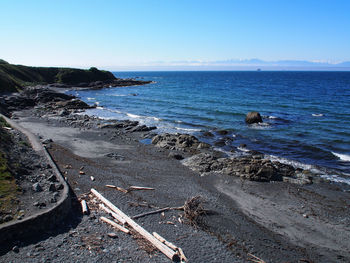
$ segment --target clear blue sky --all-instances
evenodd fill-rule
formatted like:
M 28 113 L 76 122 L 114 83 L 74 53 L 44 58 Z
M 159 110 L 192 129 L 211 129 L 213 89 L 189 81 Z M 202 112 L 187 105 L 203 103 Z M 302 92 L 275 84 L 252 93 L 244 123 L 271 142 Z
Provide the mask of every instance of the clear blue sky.
M 116 66 L 135 66 L 157 61 L 163 61 L 167 63 L 171 61 L 194 60 L 212 61 L 230 59 L 244 59 L 257 58 L 265 60 L 299 60 L 350 61 L 350 0 L 244 0 L 239 1 L 231 0 L 197 0 L 125 0 L 121 1 L 95 0 L 21 0 L 0 0 L 0 51 L 0 57 L 12 63 L 31 65 L 52 66 L 57 65 L 87 67 L 93 66 L 112 68 Z

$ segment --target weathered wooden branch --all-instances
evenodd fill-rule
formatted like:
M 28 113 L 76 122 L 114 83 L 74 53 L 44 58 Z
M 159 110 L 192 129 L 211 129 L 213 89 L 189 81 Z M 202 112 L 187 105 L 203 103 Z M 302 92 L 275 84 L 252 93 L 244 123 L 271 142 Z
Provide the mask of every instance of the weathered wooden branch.
M 85 200 L 81 200 L 82 213 L 85 215 L 88 215 L 89 214 L 89 210 L 87 204 Z
M 167 241 L 168 240 L 166 240 L 161 236 L 157 233 L 155 232 L 153 232 L 153 236 L 154 236 L 160 241 L 175 251 L 179 251 L 178 252 L 180 255 L 181 261 L 183 261 L 187 262 L 188 260 L 184 254 L 183 250 L 172 243 Z
M 175 251 L 179 250 L 178 249 L 178 247 L 173 244 L 170 242 L 169 242 L 159 235 L 158 233 L 154 232 L 152 233 L 154 237 L 156 237 L 159 241 L 163 243 Z
M 130 234 L 130 231 L 124 227 L 111 220 L 107 218 L 102 216 L 103 217 L 100 217 L 101 220 L 111 225 L 115 228 L 116 228 L 121 231 L 128 234 L 129 232 Z
M 139 225 L 132 219 L 120 210 L 108 200 L 104 197 L 98 192 L 94 189 L 91 189 L 91 192 L 107 206 L 114 212 L 121 216 L 127 223 L 130 226 L 147 240 L 152 243 L 152 244 L 169 258 L 174 261 L 179 262 L 180 258 L 178 254 L 174 251 L 161 242 L 151 234 L 144 229 L 144 228 Z
M 128 193 L 128 190 L 127 190 L 123 188 L 112 185 L 106 185 L 106 187 L 112 188 L 122 192 L 124 193 Z
M 130 218 L 135 219 L 136 219 L 141 217 L 153 214 L 160 213 L 164 211 L 166 211 L 170 209 L 171 208 L 167 207 L 165 208 L 164 208 L 152 211 L 139 214 L 132 217 Z
M 115 213 L 104 205 L 103 204 L 99 204 L 100 209 L 104 210 L 105 212 L 109 214 L 118 221 L 122 224 L 124 225 L 126 223 L 125 219 L 122 218 L 122 217 Z
M 141 190 L 156 190 L 154 188 L 146 187 L 134 186 L 130 186 L 128 189 L 128 191 Z

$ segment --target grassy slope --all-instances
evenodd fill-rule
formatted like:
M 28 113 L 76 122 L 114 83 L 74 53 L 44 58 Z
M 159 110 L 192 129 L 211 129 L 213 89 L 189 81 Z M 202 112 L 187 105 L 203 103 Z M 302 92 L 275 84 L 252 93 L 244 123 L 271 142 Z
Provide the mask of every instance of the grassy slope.
M 87 70 L 67 68 L 47 67 L 31 67 L 27 66 L 10 64 L 0 59 L 0 93 L 16 91 L 20 90 L 22 86 L 37 84 L 57 83 L 68 84 L 77 84 L 83 82 L 87 82 L 111 80 L 115 79 L 114 75 L 107 71 L 102 71 L 95 68 L 91 68 Z
M 15 202 L 18 191 L 18 187 L 15 180 L 14 176 L 11 174 L 9 166 L 7 159 L 7 154 L 6 154 L 11 146 L 12 139 L 11 136 L 3 127 L 8 127 L 8 125 L 4 119 L 0 116 L 0 215 L 4 213 L 8 213 L 9 211 L 16 212 L 12 211 L 15 206 Z

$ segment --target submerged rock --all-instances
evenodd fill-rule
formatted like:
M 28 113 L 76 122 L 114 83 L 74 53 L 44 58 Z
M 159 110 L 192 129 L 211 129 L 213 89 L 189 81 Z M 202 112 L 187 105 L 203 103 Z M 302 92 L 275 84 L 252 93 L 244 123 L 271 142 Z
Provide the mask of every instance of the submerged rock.
M 247 124 L 262 123 L 263 121 L 261 116 L 260 113 L 256 112 L 249 112 L 246 116 L 245 121 Z

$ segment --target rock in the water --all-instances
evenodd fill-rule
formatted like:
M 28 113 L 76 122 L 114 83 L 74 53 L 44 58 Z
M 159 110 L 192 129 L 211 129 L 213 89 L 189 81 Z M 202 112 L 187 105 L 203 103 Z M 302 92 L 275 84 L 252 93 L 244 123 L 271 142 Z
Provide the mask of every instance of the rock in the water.
M 39 192 L 43 191 L 43 190 L 40 184 L 38 182 L 34 184 L 33 184 L 32 188 L 34 192 Z
M 260 113 L 256 112 L 249 112 L 246 116 L 245 121 L 247 124 L 262 123 L 263 121 L 261 116 Z

